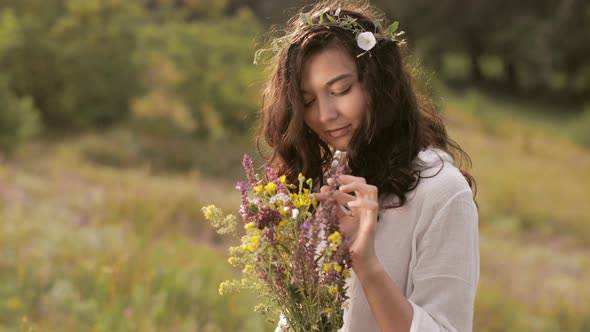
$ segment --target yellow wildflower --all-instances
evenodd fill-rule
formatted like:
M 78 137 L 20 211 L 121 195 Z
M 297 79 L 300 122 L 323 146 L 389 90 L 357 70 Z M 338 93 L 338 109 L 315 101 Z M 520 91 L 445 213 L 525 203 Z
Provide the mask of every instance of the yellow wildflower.
M 258 248 L 259 244 L 259 237 L 257 236 L 252 236 L 250 239 L 249 243 L 243 244 L 242 246 L 242 250 L 244 251 L 248 251 L 253 252 Z
M 331 267 L 331 264 L 323 264 L 323 270 L 327 272 L 330 271 Z
M 278 225 L 280 228 L 284 227 L 284 225 L 285 227 L 288 221 L 285 219 L 284 219 L 280 221 Z
M 255 245 L 259 243 L 259 239 L 258 236 L 252 236 L 251 240 L 251 244 L 254 244 Z
M 327 314 L 331 312 L 332 310 L 332 308 L 328 308 L 324 310 L 324 311 L 322 312 Z
M 286 175 L 281 175 L 279 178 L 280 182 L 283 184 L 287 183 L 286 182 Z
M 344 269 L 343 274 L 346 279 L 350 278 L 351 277 L 351 273 L 349 269 Z
M 291 197 L 292 202 L 295 207 L 298 208 L 302 207 L 303 206 L 309 205 L 309 194 L 300 194 L 302 195 L 296 194 L 292 194 Z
M 261 185 L 257 185 L 259 186 L 256 186 L 253 188 L 256 193 L 261 193 L 263 189 L 263 186 Z
M 246 247 L 248 251 L 253 252 L 256 250 L 256 246 L 252 244 L 248 244 Z
M 331 295 L 335 295 L 338 291 L 338 288 L 335 286 L 333 286 L 328 289 L 328 293 Z
M 274 182 L 269 182 L 265 187 L 265 193 L 269 195 L 271 195 L 275 193 L 276 191 L 276 184 L 275 186 Z
M 341 272 L 343 268 L 342 266 L 336 263 L 334 263 L 333 266 L 334 270 L 338 271 L 336 272 Z
M 244 229 L 248 230 L 251 229 L 255 228 L 256 225 L 255 222 L 250 222 L 244 225 Z
M 215 213 L 217 209 L 218 208 L 214 205 L 209 205 L 203 209 L 204 211 L 205 218 L 208 220 L 211 220 L 214 216 Z
M 341 244 L 342 238 L 342 237 L 339 231 L 335 231 L 335 232 L 331 234 L 328 238 L 330 241 L 331 242 L 337 246 Z

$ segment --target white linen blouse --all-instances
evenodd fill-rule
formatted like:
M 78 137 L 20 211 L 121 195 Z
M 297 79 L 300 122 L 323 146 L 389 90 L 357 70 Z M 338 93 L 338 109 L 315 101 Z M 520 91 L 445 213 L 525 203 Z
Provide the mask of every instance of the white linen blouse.
M 401 208 L 380 209 L 375 241 L 375 250 L 379 260 L 395 284 L 403 293 L 414 309 L 410 332 L 472 332 L 474 303 L 479 276 L 479 254 L 478 213 L 470 187 L 460 171 L 454 166 L 451 156 L 439 149 L 429 148 L 418 154 L 414 164 L 423 170 L 418 186 L 407 194 L 407 201 Z M 366 298 L 361 284 L 354 273 L 347 283 L 349 299 L 344 314 L 344 323 L 339 332 L 378 332 L 379 328 Z M 287 322 L 282 319 L 275 332 L 282 331 L 281 325 Z
M 470 187 L 447 153 L 438 149 L 430 148 L 420 152 L 415 162 L 418 167 L 425 168 L 418 186 L 407 194 L 407 202 L 400 208 L 381 210 L 376 232 L 375 248 L 378 258 L 395 284 L 402 292 L 413 307 L 413 317 L 410 332 L 425 332 L 448 331 L 467 332 L 472 331 L 475 295 L 479 278 L 479 254 L 478 213 Z M 348 281 L 348 294 L 350 299 L 345 310 L 342 332 L 371 332 L 379 330 L 360 283 L 354 273 Z

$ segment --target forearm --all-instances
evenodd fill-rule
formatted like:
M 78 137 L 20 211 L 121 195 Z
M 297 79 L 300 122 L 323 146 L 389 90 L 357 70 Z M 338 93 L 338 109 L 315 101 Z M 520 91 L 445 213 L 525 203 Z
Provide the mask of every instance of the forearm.
M 406 332 L 410 331 L 413 315 L 413 310 L 411 305 L 391 278 L 385 271 L 383 265 L 377 261 L 370 266 L 355 270 L 357 276 L 362 285 L 366 297 L 381 332 Z

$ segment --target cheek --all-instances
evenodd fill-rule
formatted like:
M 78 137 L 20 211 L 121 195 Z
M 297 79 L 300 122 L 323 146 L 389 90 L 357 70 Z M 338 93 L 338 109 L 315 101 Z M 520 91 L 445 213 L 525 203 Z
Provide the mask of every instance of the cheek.
M 303 120 L 304 122 L 309 128 L 314 129 L 315 126 L 313 118 L 313 112 L 310 110 L 306 110 L 303 116 Z
M 368 107 L 366 97 L 362 94 L 358 94 L 350 104 L 350 113 L 349 113 L 354 120 L 355 122 L 360 123 L 365 115 L 366 112 Z

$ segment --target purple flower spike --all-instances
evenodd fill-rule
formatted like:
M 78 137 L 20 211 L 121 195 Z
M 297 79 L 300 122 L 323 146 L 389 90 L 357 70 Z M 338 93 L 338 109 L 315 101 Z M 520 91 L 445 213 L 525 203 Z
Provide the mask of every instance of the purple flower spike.
M 305 230 L 307 235 L 305 236 L 309 237 L 310 236 L 310 232 L 311 226 L 310 218 L 308 218 L 305 222 L 301 224 L 301 229 Z
M 248 183 L 240 181 L 240 182 L 237 183 L 235 188 L 241 192 L 246 191 L 250 188 L 249 187 Z
M 274 181 L 277 177 L 276 173 L 275 173 L 273 168 L 270 166 L 266 166 L 266 172 L 269 178 L 269 180 Z
M 247 178 L 249 183 L 252 187 L 256 186 L 257 182 L 256 180 L 255 173 L 252 160 L 247 154 L 245 154 L 243 159 L 242 164 L 245 170 Z

